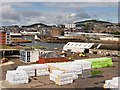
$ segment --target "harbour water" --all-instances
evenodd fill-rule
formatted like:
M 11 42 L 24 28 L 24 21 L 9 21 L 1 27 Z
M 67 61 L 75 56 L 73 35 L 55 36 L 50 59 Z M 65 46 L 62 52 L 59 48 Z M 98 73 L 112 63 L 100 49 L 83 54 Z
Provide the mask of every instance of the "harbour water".
M 25 38 L 21 37 L 23 39 L 32 40 L 32 43 L 20 43 L 21 45 L 32 46 L 43 46 L 48 48 L 49 49 L 54 49 L 55 48 L 62 49 L 63 47 L 66 43 L 47 43 L 34 40 L 29 38 Z

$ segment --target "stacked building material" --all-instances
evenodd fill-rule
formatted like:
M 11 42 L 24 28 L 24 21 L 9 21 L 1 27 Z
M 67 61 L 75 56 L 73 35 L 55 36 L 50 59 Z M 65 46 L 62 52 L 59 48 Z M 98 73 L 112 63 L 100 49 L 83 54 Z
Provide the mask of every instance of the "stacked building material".
M 76 60 L 73 62 L 77 65 L 82 65 L 82 70 L 91 69 L 91 64 L 93 64 L 89 61 L 81 60 Z
M 91 70 L 85 70 L 84 72 L 83 70 L 82 77 L 91 77 Z
M 63 85 L 73 83 L 74 78 L 75 79 L 78 79 L 78 75 L 77 75 L 73 73 L 66 73 L 63 71 L 56 70 L 52 70 L 52 72 L 49 77 L 50 77 L 50 80 L 53 81 L 58 85 Z
M 83 59 L 86 61 L 90 61 L 92 64 L 92 68 L 99 68 L 103 67 L 112 66 L 113 65 L 112 58 L 102 57 L 104 58 L 97 58 L 87 59 Z
M 29 76 L 35 76 L 35 67 L 31 66 L 18 66 L 17 70 L 21 70 L 25 71 L 28 75 Z
M 49 75 L 48 66 L 44 64 L 32 64 L 34 65 L 30 65 L 33 66 L 35 68 L 35 72 L 36 76 Z
M 119 88 L 120 90 L 120 85 L 119 87 L 120 83 L 120 77 L 115 77 L 113 78 L 111 79 L 113 80 L 106 80 L 104 86 L 104 88 L 111 88 L 109 89 L 115 88 Z
M 7 71 L 6 77 L 6 81 L 7 80 L 12 84 L 23 84 L 28 83 L 28 76 L 26 72 L 21 70 L 13 70 L 11 71 Z
M 73 63 L 64 63 L 54 64 L 50 65 L 50 72 L 52 72 L 52 70 L 58 70 L 63 71 L 67 73 L 81 74 L 82 74 L 82 65 L 76 65 L 76 64 L 72 62 Z M 69 67 L 69 68 L 68 69 L 68 67 Z

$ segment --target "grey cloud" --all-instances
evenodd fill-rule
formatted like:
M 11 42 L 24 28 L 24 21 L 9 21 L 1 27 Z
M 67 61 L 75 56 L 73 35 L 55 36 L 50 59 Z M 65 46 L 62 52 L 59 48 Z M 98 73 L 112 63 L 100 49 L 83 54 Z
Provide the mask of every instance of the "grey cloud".
M 20 7 L 32 7 L 34 5 L 28 2 L 25 3 L 21 2 L 2 2 L 3 7 L 5 5 L 10 5 Z
M 43 5 L 50 7 L 64 8 L 67 8 L 65 9 L 70 8 L 76 8 L 89 7 L 93 6 L 96 7 L 107 7 L 111 6 L 114 7 L 118 6 L 118 3 L 116 2 L 66 2 L 62 3 L 46 3 Z
M 33 17 L 42 15 L 43 14 L 37 11 L 29 10 L 21 10 L 20 13 L 22 16 L 27 17 Z
M 3 24 L 7 25 L 8 24 L 29 24 L 33 23 L 38 22 L 49 24 L 60 24 L 71 23 L 75 21 L 84 19 L 91 18 L 88 13 L 86 13 L 82 7 L 94 6 L 98 6 L 97 5 L 102 7 L 103 6 L 111 6 L 109 5 L 115 6 L 115 4 L 109 3 L 104 3 L 106 4 L 102 3 L 104 4 L 99 3 L 95 4 L 97 3 L 89 4 L 91 3 L 80 3 L 76 2 L 78 3 L 58 3 L 60 4 L 52 3 L 44 3 L 45 6 L 50 6 L 48 7 L 55 8 L 56 6 L 57 10 L 51 11 L 41 11 L 25 10 L 17 10 L 11 7 L 11 5 L 3 5 L 2 16 L 3 14 L 2 20 L 3 18 Z M 73 12 L 69 12 L 70 9 L 71 11 L 71 9 L 75 11 L 75 15 L 71 15 L 73 14 Z M 13 22 L 10 20 L 14 20 L 14 22 Z M 98 16 L 97 14 L 96 16 Z

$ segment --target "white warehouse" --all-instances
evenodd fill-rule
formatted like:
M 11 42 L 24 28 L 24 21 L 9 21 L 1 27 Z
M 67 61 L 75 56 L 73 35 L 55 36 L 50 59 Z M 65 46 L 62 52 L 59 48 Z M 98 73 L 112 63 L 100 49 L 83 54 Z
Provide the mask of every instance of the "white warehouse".
M 114 37 L 101 37 L 100 40 L 104 40 L 109 41 L 107 40 L 114 41 L 120 41 L 120 38 Z
M 93 43 L 85 43 L 73 42 L 69 42 L 65 45 L 64 45 L 63 49 L 64 51 L 71 50 L 71 52 L 81 53 L 86 51 L 84 50 L 88 50 L 89 53 L 89 49 L 95 44 Z

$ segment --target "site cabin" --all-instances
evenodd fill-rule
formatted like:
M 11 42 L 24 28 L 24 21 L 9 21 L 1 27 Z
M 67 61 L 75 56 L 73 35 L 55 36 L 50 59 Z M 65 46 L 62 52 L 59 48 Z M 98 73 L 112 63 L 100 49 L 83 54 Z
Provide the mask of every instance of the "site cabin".
M 40 58 L 39 56 L 39 61 L 35 61 L 40 64 L 49 63 L 62 62 L 68 62 L 68 60 L 66 58 L 62 57 L 56 53 L 54 52 L 50 52 L 43 54 Z

